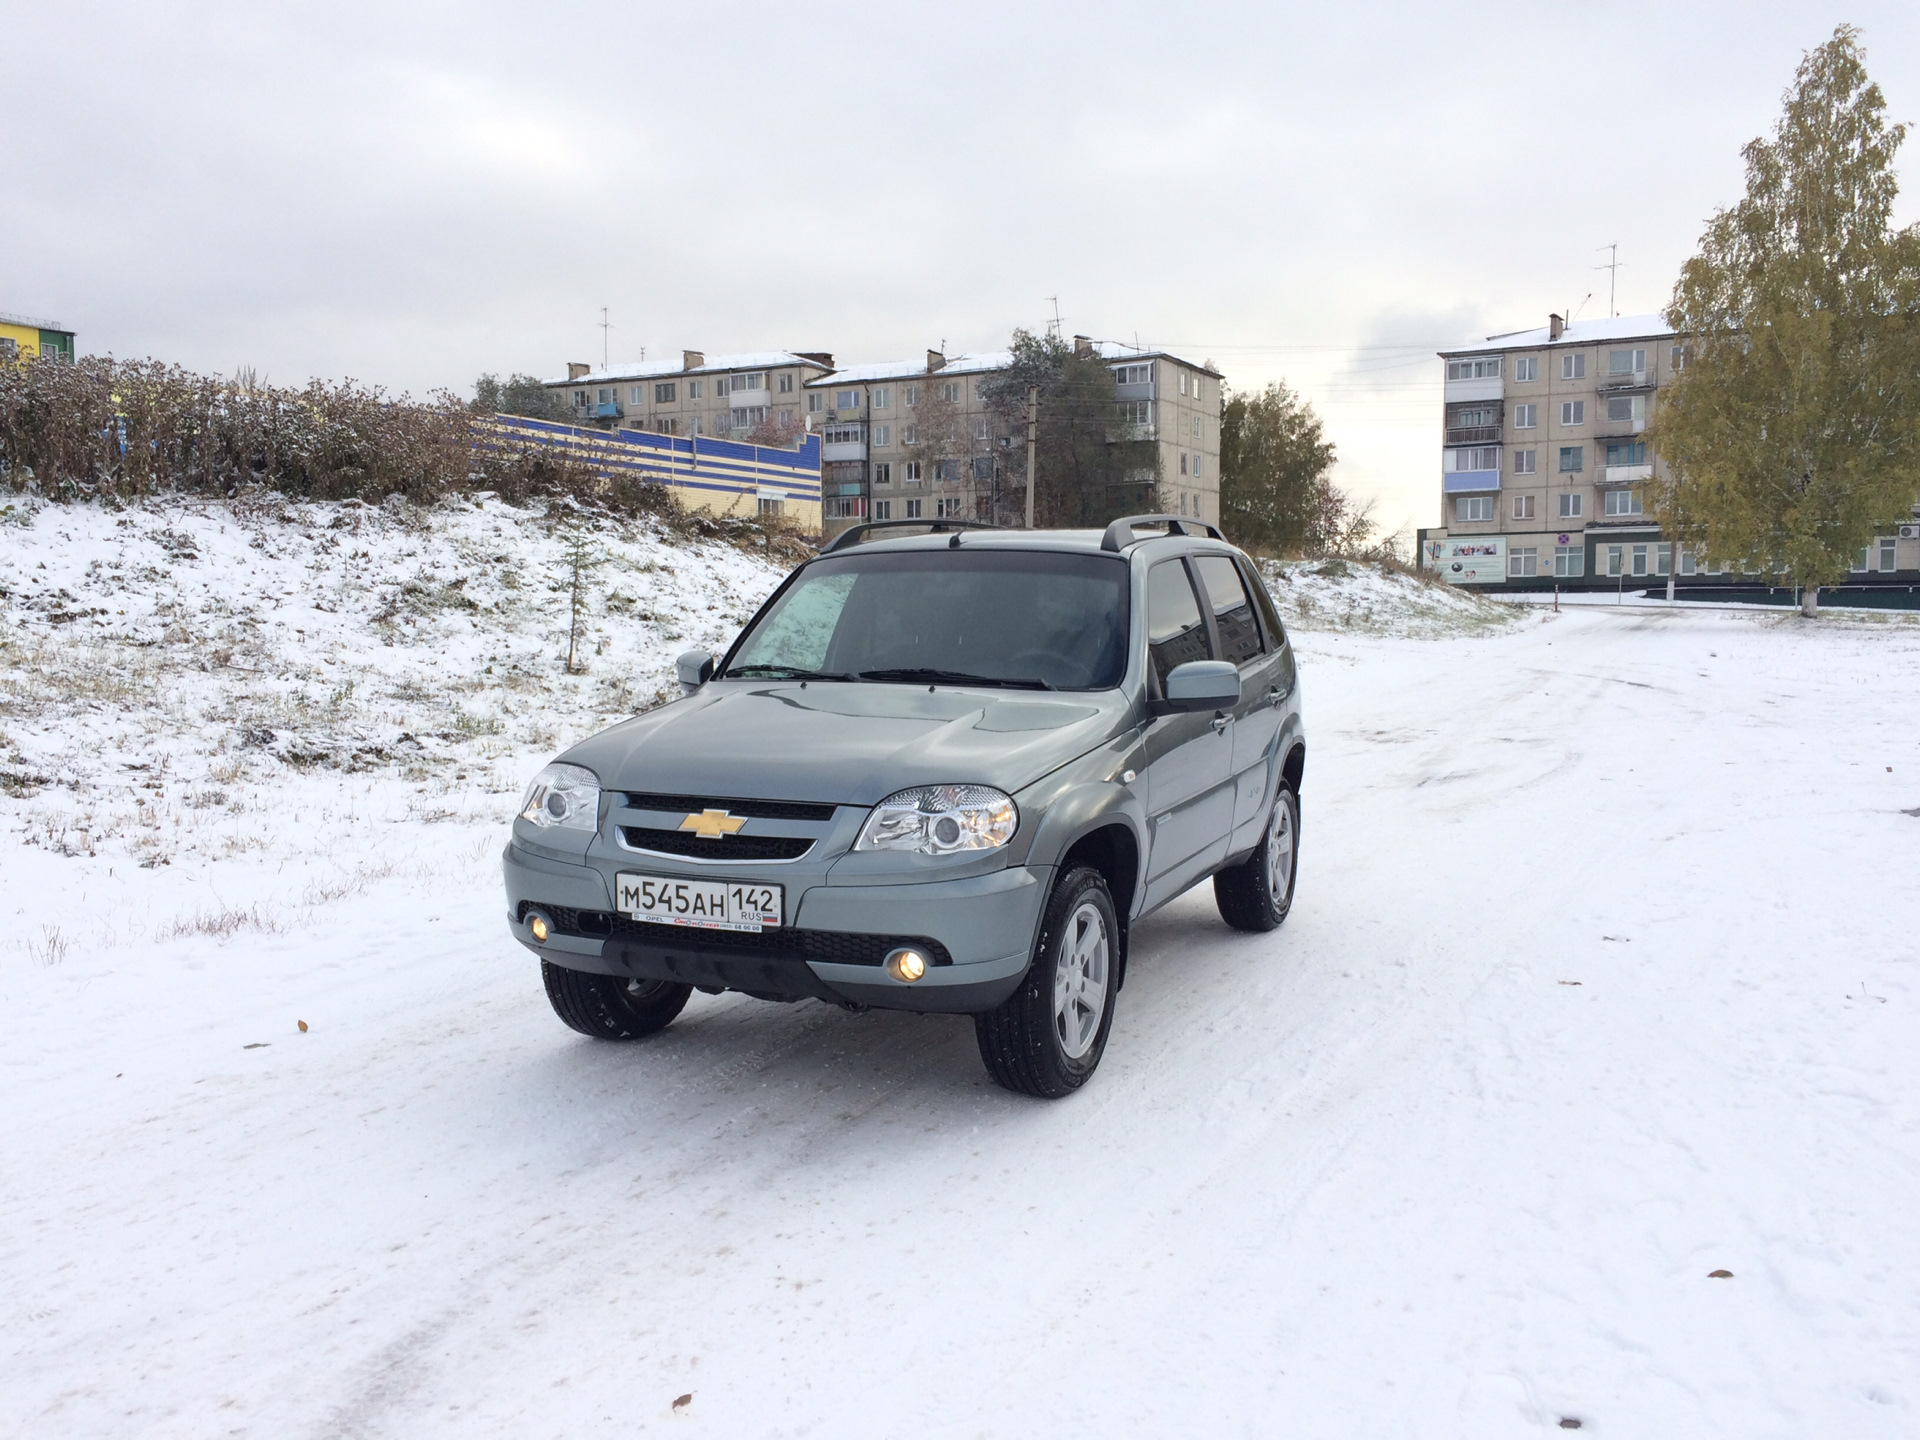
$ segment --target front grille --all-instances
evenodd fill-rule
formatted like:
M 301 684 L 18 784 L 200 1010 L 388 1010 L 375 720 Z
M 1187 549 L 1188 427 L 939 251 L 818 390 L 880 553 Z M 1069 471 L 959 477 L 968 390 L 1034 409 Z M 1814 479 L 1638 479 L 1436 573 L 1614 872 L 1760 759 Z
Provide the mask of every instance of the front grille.
M 681 949 L 694 949 L 735 955 L 796 958 L 815 962 L 879 967 L 892 950 L 909 946 L 921 951 L 934 966 L 952 965 L 951 955 L 941 943 L 925 937 L 833 932 L 782 927 L 753 932 L 706 930 L 639 922 L 614 913 L 523 903 L 519 910 L 523 921 L 527 910 L 537 908 L 547 915 L 558 933 L 585 937 L 635 940 Z
M 695 796 L 645 793 L 627 793 L 627 805 L 634 809 L 695 814 L 707 809 L 721 809 L 739 817 L 827 822 L 833 820 L 837 806 L 830 804 L 699 797 Z
M 624 843 L 632 848 L 705 860 L 736 861 L 772 861 L 796 859 L 806 854 L 816 841 L 809 837 L 751 836 L 737 834 L 722 838 L 705 838 L 691 832 L 622 825 L 620 832 Z

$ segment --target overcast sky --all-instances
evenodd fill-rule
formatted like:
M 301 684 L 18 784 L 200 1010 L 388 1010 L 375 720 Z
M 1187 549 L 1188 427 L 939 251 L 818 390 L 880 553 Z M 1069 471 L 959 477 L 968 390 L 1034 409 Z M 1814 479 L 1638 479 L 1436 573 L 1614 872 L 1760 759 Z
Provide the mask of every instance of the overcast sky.
M 1388 526 L 1438 523 L 1439 345 L 1541 323 L 1552 308 L 1607 314 L 1606 244 L 1619 242 L 1619 313 L 1658 310 L 1710 211 L 1740 195 L 1739 146 L 1771 128 L 1798 58 L 1843 19 L 1859 24 L 1893 119 L 1920 120 L 1920 4 L 1455 5 L 904 4 L 730 5 L 122 4 L 0 0 L 0 52 L 12 82 L 0 123 L 0 305 L 77 329 L 81 351 L 160 357 L 213 372 L 252 366 L 278 382 L 347 375 L 411 392 L 470 387 L 481 371 L 550 373 L 601 356 L 600 306 L 610 308 L 612 356 L 770 348 L 829 350 L 845 362 L 1004 346 L 1014 326 L 1043 327 L 1057 298 L 1066 329 L 1211 358 L 1238 388 L 1285 378 L 1315 400 L 1341 450 L 1341 483 L 1377 499 Z M 1917 138 L 1901 157 L 1912 192 Z

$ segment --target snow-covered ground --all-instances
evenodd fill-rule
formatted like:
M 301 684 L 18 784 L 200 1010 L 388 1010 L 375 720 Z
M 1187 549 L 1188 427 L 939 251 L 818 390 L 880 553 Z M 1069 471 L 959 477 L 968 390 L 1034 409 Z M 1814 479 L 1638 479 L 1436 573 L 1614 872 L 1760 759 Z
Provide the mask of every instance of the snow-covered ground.
M 676 650 L 723 637 L 779 572 L 733 549 L 604 535 L 588 675 L 562 675 L 561 545 L 536 518 L 492 505 L 419 517 L 310 512 L 42 509 L 30 528 L 0 527 L 0 1085 L 0 1433 L 73 1436 L 770 1435 L 1495 1436 L 1581 1428 L 1613 1436 L 1908 1437 L 1920 1430 L 1920 1030 L 1920 627 L 1900 619 L 1645 611 L 1419 613 L 1433 587 L 1395 577 L 1314 575 L 1297 621 L 1310 728 L 1301 889 L 1291 921 L 1271 938 L 1227 932 L 1201 889 L 1142 924 L 1104 1067 L 1088 1090 L 1055 1105 L 1008 1096 L 984 1080 L 968 1022 L 698 996 L 669 1032 L 638 1046 L 595 1045 L 560 1027 L 501 918 L 495 857 L 518 786 L 553 749 L 659 689 Z

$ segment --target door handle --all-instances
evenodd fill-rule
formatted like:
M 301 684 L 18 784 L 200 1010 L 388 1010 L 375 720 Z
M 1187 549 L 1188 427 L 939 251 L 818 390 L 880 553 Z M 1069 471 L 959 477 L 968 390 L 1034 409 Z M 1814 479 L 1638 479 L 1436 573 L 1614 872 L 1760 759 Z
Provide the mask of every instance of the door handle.
M 1271 686 L 1267 694 L 1267 699 L 1270 706 L 1279 706 L 1285 698 L 1285 693 L 1277 686 Z
M 1225 713 L 1219 713 L 1210 722 L 1211 728 L 1218 734 L 1223 734 L 1231 720 L 1231 716 Z

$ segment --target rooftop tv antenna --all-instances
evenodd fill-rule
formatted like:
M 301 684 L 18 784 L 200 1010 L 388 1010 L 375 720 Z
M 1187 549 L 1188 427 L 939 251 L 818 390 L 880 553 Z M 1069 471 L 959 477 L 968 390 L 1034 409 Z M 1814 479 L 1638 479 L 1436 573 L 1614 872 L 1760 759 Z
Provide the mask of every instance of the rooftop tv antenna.
M 1052 304 L 1054 313 L 1052 318 L 1047 325 L 1047 331 L 1049 336 L 1057 339 L 1061 332 L 1063 322 L 1059 312 L 1058 295 L 1047 297 Z
M 610 323 L 608 307 L 603 306 L 600 327 L 603 331 L 603 372 L 610 368 Z
M 1611 242 L 1595 249 L 1607 249 L 1610 253 L 1610 262 L 1592 268 L 1598 270 L 1607 270 L 1610 275 L 1609 306 L 1610 316 L 1617 317 L 1617 270 L 1623 266 L 1617 259 L 1618 242 Z
M 1589 292 L 1583 299 L 1577 307 L 1573 307 L 1567 314 L 1567 324 L 1570 326 L 1588 301 L 1592 299 L 1592 292 Z

